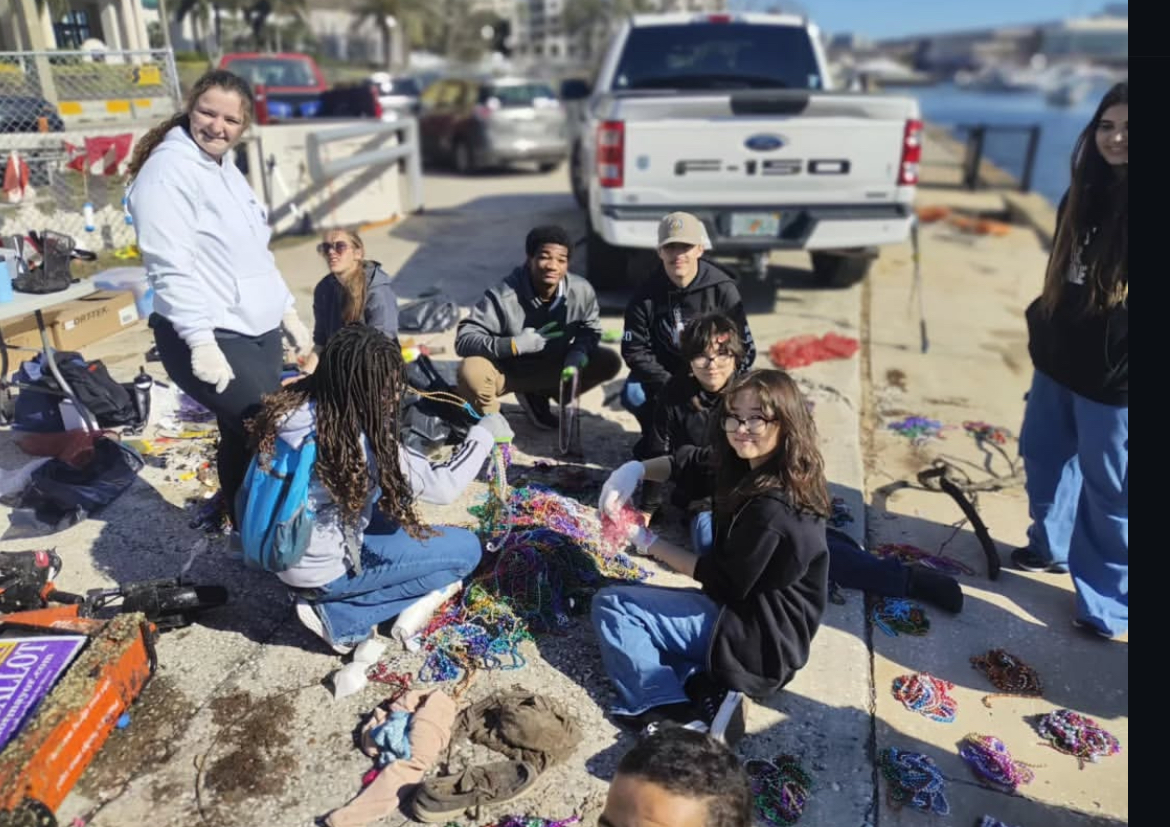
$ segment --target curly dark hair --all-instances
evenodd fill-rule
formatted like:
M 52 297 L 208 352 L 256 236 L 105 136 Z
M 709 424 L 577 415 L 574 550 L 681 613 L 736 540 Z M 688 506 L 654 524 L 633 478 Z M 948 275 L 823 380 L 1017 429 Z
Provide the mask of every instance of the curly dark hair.
M 308 402 L 316 404 L 317 474 L 339 508 L 344 522 L 355 527 L 361 515 L 370 489 L 370 472 L 361 436 L 365 436 L 376 462 L 378 481 L 382 491 L 378 506 L 384 515 L 398 522 L 412 538 L 423 539 L 433 534 L 414 513 L 412 488 L 402 470 L 400 457 L 399 406 L 407 387 L 406 371 L 399 343 L 376 329 L 360 324 L 346 325 L 328 340 L 315 372 L 266 397 L 261 412 L 248 424 L 254 448 L 261 456 L 273 454 L 278 431 L 288 415 Z
M 688 361 L 704 354 L 713 344 L 718 343 L 732 355 L 736 366 L 741 364 L 745 355 L 745 350 L 742 335 L 739 327 L 735 321 L 725 314 L 719 313 L 709 313 L 695 318 L 686 324 L 680 335 L 680 351 L 683 358 Z
M 768 489 L 779 488 L 786 492 L 794 507 L 827 518 L 832 511 L 824 469 L 824 460 L 817 444 L 817 430 L 803 393 L 788 373 L 779 370 L 759 369 L 732 380 L 724 391 L 717 409 L 711 417 L 710 436 L 713 454 L 712 461 L 716 471 L 716 511 L 723 518 L 728 518 L 747 500 Z M 762 465 L 755 470 L 733 450 L 723 429 L 723 420 L 735 399 L 744 392 L 756 392 L 765 415 L 776 420 L 781 428 L 779 449 Z
M 1098 228 L 1097 237 L 1085 262 L 1087 299 L 1080 312 L 1093 314 L 1128 302 L 1128 168 L 1114 168 L 1103 158 L 1097 145 L 1096 135 L 1106 111 L 1113 106 L 1128 103 L 1128 82 L 1121 82 L 1114 85 L 1102 98 L 1092 118 L 1079 135 L 1072 153 L 1070 165 L 1070 183 L 1064 212 L 1057 228 L 1047 268 L 1040 306 L 1049 316 L 1055 311 L 1068 281 L 1068 271 L 1076 251 L 1091 228 Z
M 245 79 L 227 70 L 217 69 L 206 72 L 196 81 L 189 92 L 183 109 L 168 118 L 145 133 L 137 142 L 127 169 L 127 180 L 132 180 L 139 172 L 156 147 L 162 142 L 168 132 L 175 126 L 181 126 L 189 132 L 190 119 L 189 114 L 204 93 L 214 88 L 236 93 L 241 98 L 245 130 L 254 116 L 254 100 L 251 88 Z
M 537 255 L 545 244 L 553 244 L 564 246 L 568 251 L 571 259 L 573 244 L 568 232 L 563 227 L 556 225 L 543 225 L 532 228 L 526 237 L 525 243 L 526 257 L 531 258 Z
M 753 806 L 749 780 L 745 771 L 729 748 L 707 734 L 677 726 L 667 725 L 642 739 L 622 757 L 617 770 L 618 774 L 643 779 L 672 793 L 692 799 L 707 799 L 706 827 L 751 827 L 753 820 Z

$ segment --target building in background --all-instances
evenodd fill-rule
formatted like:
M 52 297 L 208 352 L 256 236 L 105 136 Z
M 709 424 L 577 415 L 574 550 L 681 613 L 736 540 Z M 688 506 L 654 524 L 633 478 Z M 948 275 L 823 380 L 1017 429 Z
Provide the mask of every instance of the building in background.
M 139 50 L 150 48 L 145 15 L 140 0 L 71 0 L 57 17 L 53 15 L 50 4 L 41 0 L 0 0 L 0 51 L 34 51 L 78 49 L 87 42 L 99 41 L 108 51 Z

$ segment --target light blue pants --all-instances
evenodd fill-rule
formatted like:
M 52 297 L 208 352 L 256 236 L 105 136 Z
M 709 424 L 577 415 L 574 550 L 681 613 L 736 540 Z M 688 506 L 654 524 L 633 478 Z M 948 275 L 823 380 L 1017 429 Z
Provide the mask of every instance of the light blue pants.
M 1079 396 L 1039 371 L 1034 372 L 1020 435 L 1020 451 L 1024 464 L 1031 522 L 1028 532 L 1029 544 L 1041 557 L 1069 567 L 1076 589 L 1078 618 L 1115 637 L 1128 630 L 1128 407 L 1108 406 Z

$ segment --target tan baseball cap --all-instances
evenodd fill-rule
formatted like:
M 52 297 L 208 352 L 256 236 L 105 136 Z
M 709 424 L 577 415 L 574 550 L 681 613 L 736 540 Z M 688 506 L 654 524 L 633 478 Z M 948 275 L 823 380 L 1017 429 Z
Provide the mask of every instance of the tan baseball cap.
M 704 226 L 698 218 L 691 214 L 684 212 L 675 212 L 667 215 L 661 219 L 658 228 L 658 248 L 673 243 L 681 243 L 706 246 L 708 242 Z

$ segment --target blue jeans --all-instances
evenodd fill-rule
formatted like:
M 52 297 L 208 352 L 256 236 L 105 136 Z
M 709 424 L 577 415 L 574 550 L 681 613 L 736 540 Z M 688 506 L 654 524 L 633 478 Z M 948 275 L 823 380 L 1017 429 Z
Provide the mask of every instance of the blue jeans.
M 313 600 L 333 642 L 345 645 L 355 644 L 369 637 L 372 628 L 398 615 L 423 596 L 464 578 L 474 570 L 483 554 L 478 536 L 467 530 L 453 527 L 434 527 L 436 535 L 424 541 L 413 539 L 403 529 L 389 524 L 378 511 L 375 516 L 364 536 L 362 554 L 363 572 L 356 576 L 348 573 L 317 589 Z
M 1020 452 L 1024 462 L 1030 519 L 1029 544 L 1041 557 L 1068 566 L 1076 588 L 1078 617 L 1110 635 L 1118 635 L 1128 630 L 1128 407 L 1109 406 L 1081 397 L 1039 371 L 1034 371 L 1020 435 Z
M 908 593 L 910 569 L 898 560 L 880 558 L 861 549 L 840 532 L 827 531 L 827 542 L 829 553 L 829 579 L 840 587 L 865 591 L 883 597 L 906 597 Z M 713 546 L 713 525 L 711 512 L 700 512 L 691 519 L 691 537 L 693 550 L 701 556 L 709 552 Z
M 690 676 L 705 669 L 708 650 L 720 607 L 699 590 L 640 585 L 604 587 L 593 597 L 592 620 L 606 672 L 614 686 L 618 701 L 611 710 L 618 715 L 638 715 L 650 708 L 688 701 L 684 685 Z

